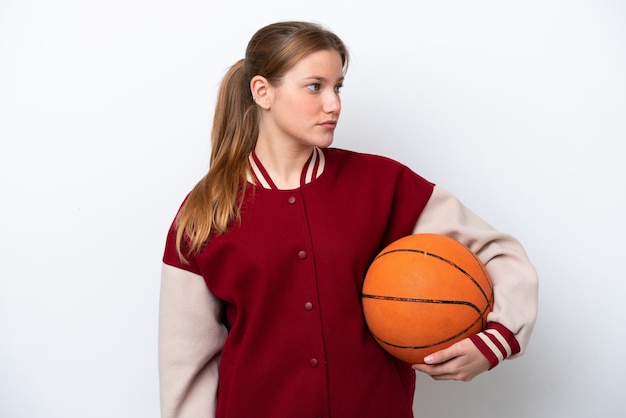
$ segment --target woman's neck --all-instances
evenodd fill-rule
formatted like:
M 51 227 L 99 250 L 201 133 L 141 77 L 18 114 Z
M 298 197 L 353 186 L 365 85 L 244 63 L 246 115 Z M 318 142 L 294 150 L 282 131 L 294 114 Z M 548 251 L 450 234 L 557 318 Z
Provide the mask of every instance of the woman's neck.
M 267 141 L 259 140 L 255 147 L 255 154 L 263 166 L 278 189 L 294 189 L 299 187 L 303 168 L 306 162 L 310 157 L 313 150 L 312 146 L 295 145 L 293 146 L 277 146 Z

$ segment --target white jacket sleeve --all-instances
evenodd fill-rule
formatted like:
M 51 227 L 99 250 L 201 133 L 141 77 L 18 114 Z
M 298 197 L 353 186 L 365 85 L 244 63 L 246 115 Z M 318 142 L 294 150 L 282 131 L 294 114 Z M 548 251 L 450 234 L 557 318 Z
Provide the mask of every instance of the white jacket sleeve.
M 521 355 L 527 346 L 536 320 L 538 304 L 538 279 L 536 271 L 522 246 L 514 237 L 496 230 L 469 210 L 451 194 L 439 187 L 435 187 L 432 195 L 416 225 L 414 233 L 435 233 L 449 236 L 466 245 L 474 252 L 484 264 L 492 280 L 494 292 L 494 308 L 487 318 L 489 322 L 500 324 L 510 331 L 519 345 L 519 349 L 511 349 L 497 329 L 489 330 L 490 335 L 485 334 L 480 336 L 499 359 L 493 361 L 491 366 L 512 354 L 512 358 Z M 500 350 L 496 349 L 489 339 L 493 340 Z M 502 349 L 501 343 L 507 347 Z
M 161 414 L 162 418 L 206 418 L 215 417 L 216 399 L 220 354 L 227 332 L 221 321 L 222 310 L 220 302 L 208 290 L 202 276 L 163 263 L 161 279 L 159 319 L 158 356 Z

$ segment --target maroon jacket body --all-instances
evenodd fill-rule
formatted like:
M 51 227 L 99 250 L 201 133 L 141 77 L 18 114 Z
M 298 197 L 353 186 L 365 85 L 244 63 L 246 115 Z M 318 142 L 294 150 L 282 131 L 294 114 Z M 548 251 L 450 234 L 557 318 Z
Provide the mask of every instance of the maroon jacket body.
M 220 418 L 248 418 L 256 416 L 278 418 L 352 417 L 365 418 L 411 418 L 416 376 L 410 365 L 394 359 L 379 347 L 368 331 L 362 314 L 360 292 L 367 268 L 378 252 L 392 241 L 412 233 L 421 212 L 431 196 L 433 185 L 403 165 L 386 158 L 327 148 L 324 152 L 326 165 L 322 175 L 294 190 L 276 190 L 248 185 L 239 221 L 225 234 L 213 236 L 203 251 L 190 258 L 190 265 L 180 262 L 174 246 L 174 227 L 170 232 L 164 258 L 165 263 L 201 275 L 211 293 L 223 301 L 225 322 L 229 331 L 221 356 L 216 416 Z

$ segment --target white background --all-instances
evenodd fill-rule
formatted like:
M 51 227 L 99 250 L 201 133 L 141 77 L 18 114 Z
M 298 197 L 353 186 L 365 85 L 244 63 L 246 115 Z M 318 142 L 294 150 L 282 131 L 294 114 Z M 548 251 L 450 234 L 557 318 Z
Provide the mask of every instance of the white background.
M 418 375 L 415 405 L 416 417 L 626 417 L 625 237 L 626 47 L 626 4 L 619 1 L 398 1 L 285 1 L 33 0 L 0 0 L 0 417 L 131 418 L 159 416 L 156 350 L 160 258 L 167 229 L 182 198 L 208 168 L 210 126 L 217 86 L 226 68 L 243 56 L 246 43 L 257 28 L 280 19 L 316 20 L 338 33 L 349 46 L 353 58 L 343 93 L 343 113 L 334 145 L 394 157 L 450 191 L 497 228 L 513 233 L 522 241 L 540 273 L 540 314 L 527 354 L 467 383 L 434 381 Z

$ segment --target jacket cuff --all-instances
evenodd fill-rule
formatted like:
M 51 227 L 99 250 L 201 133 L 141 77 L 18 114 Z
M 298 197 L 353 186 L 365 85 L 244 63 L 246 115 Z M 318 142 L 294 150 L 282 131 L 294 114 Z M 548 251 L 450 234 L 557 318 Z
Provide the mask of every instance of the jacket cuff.
M 490 364 L 489 370 L 492 369 L 502 361 L 512 355 L 520 352 L 520 345 L 512 332 L 504 326 L 495 322 L 489 322 L 486 330 L 468 337 L 488 360 Z

